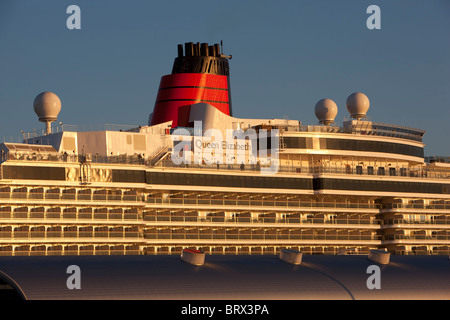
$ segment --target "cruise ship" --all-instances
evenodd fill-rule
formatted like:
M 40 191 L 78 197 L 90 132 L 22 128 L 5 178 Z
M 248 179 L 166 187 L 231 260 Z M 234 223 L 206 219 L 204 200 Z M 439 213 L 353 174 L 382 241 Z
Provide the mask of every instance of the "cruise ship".
M 277 255 L 283 249 L 295 250 L 308 255 L 366 255 L 373 249 L 381 249 L 395 255 L 449 255 L 450 233 L 450 158 L 424 156 L 423 130 L 372 121 L 368 118 L 369 98 L 362 92 L 349 93 L 346 105 L 348 117 L 340 127 L 334 122 L 338 109 L 334 100 L 319 98 L 314 110 L 319 122 L 308 126 L 297 120 L 277 119 L 246 119 L 233 117 L 230 80 L 229 55 L 225 55 L 220 44 L 190 43 L 179 45 L 171 74 L 162 76 L 154 108 L 146 125 L 126 126 L 117 125 L 89 126 L 62 124 L 57 118 L 62 106 L 59 96 L 49 91 L 37 94 L 33 106 L 39 120 L 45 124 L 45 129 L 24 132 L 22 143 L 1 142 L 0 189 L 0 256 L 65 255 L 178 255 L 185 249 L 197 250 L 209 255 Z

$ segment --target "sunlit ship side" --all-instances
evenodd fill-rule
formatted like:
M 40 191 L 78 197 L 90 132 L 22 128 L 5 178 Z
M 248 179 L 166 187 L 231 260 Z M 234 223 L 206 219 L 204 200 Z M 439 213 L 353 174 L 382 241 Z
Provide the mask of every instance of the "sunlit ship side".
M 23 143 L 1 143 L 0 190 L 0 255 L 127 255 L 180 254 L 185 247 L 209 254 L 279 254 L 281 249 L 292 249 L 308 254 L 368 254 L 370 249 L 384 249 L 393 254 L 450 254 L 450 162 L 448 158 L 424 158 L 423 130 L 369 121 L 366 115 L 370 101 L 364 94 L 357 92 L 349 96 L 347 103 L 349 118 L 340 127 L 334 124 L 338 106 L 330 99 L 320 100 L 314 109 L 320 124 L 304 125 L 298 120 L 272 119 L 240 119 L 232 116 L 228 59 L 217 45 L 189 43 L 179 49 L 172 74 L 162 78 L 154 111 L 147 126 L 106 126 L 99 128 L 64 125 L 52 126 L 61 108 L 61 102 L 55 94 L 47 92 L 36 97 L 34 107 L 40 121 L 47 123 L 44 132 L 23 133 Z M 217 150 L 207 150 L 211 161 L 196 161 L 195 147 L 198 140 L 204 150 L 212 146 L 204 133 L 214 128 L 226 136 L 226 131 L 257 134 L 256 145 L 248 139 L 232 138 L 229 155 Z M 260 134 L 278 131 L 275 153 L 260 155 L 275 145 Z M 180 141 L 188 141 L 182 153 L 174 154 Z M 262 174 L 262 168 L 277 168 L 270 174 Z M 181 154 L 183 162 L 177 164 L 173 158 Z M 242 158 L 238 154 L 239 145 L 243 146 Z

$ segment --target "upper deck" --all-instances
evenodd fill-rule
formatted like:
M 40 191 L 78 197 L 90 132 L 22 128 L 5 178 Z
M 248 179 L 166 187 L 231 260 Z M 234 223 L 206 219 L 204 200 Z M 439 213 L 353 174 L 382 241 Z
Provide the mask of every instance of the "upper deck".
M 311 125 L 301 125 L 297 127 L 293 126 L 286 126 L 285 128 L 287 132 L 298 131 L 302 132 L 323 133 L 344 133 L 349 134 L 370 135 L 388 137 L 397 138 L 421 142 L 425 133 L 424 130 L 392 124 L 371 122 L 372 121 L 366 121 L 348 120 L 350 121 L 345 121 L 343 127 L 335 126 Z
M 274 173 L 288 176 L 315 175 L 344 176 L 351 179 L 398 179 L 408 181 L 427 179 L 450 179 L 450 166 L 436 161 L 425 162 L 423 136 L 426 131 L 396 125 L 371 122 L 366 118 L 347 120 L 342 126 L 326 125 L 303 126 L 300 121 L 281 119 L 238 119 L 221 113 L 214 107 L 204 104 L 193 104 L 190 109 L 190 127 L 172 128 L 172 123 L 168 122 L 152 126 L 127 126 L 117 125 L 87 126 L 57 125 L 44 132 L 34 131 L 23 134 L 25 144 L 2 144 L 1 162 L 11 162 L 15 167 L 37 163 L 42 167 L 49 163 L 56 167 L 76 168 L 83 164 L 93 165 L 97 168 L 109 168 L 119 175 L 118 170 L 142 171 L 156 170 L 195 171 L 212 174 L 226 175 L 236 171 L 240 175 L 256 175 L 262 168 L 275 167 Z M 224 149 L 220 143 L 212 149 L 211 136 L 206 134 L 211 128 L 226 136 L 231 130 L 233 140 Z M 178 152 L 184 155 L 182 163 L 176 163 L 173 156 Z M 240 155 L 238 142 L 246 144 Z M 188 141 L 181 150 L 178 146 L 180 141 Z M 208 153 L 213 156 L 206 162 L 204 156 Z M 271 134 L 270 138 L 262 134 L 264 130 Z M 230 156 L 227 149 L 230 144 L 232 149 Z M 254 150 L 257 157 L 252 158 Z M 3 176 L 8 175 L 4 169 Z

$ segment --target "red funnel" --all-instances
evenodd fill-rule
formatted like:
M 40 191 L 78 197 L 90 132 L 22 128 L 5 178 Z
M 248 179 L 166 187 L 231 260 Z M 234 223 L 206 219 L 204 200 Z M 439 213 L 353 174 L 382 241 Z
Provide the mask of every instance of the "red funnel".
M 229 82 L 229 70 L 227 58 L 219 54 L 218 45 L 208 47 L 207 44 L 202 44 L 202 51 L 199 44 L 186 43 L 186 55 L 182 55 L 183 48 L 178 47 L 179 56 L 175 60 L 172 74 L 168 75 L 162 77 L 150 125 L 154 125 L 169 121 L 173 121 L 172 128 L 179 126 L 189 126 L 188 120 L 189 112 L 186 112 L 186 106 L 203 102 L 212 105 L 222 112 L 228 115 L 232 116 Z

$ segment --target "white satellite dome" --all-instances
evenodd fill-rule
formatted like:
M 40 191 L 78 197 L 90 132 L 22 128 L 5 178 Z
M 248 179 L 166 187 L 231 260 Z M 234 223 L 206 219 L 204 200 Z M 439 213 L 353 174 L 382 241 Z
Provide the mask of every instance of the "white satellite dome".
M 370 105 L 370 101 L 366 95 L 360 92 L 356 92 L 354 93 L 353 93 L 347 98 L 346 103 L 346 107 L 352 118 L 356 119 L 360 119 L 365 117 Z
M 58 96 L 54 93 L 46 91 L 39 94 L 36 97 L 33 104 L 35 112 L 39 118 L 39 121 L 44 122 L 49 122 L 56 121 L 59 113 L 61 109 L 61 102 Z
M 61 102 L 58 96 L 51 92 L 45 91 L 36 96 L 33 104 L 35 113 L 36 113 L 40 121 L 46 123 L 46 134 L 51 134 L 51 123 L 57 120 L 57 117 L 61 109 Z
M 317 103 L 314 110 L 315 114 L 319 121 L 319 123 L 327 125 L 334 123 L 334 120 L 337 114 L 338 110 L 336 103 L 332 100 L 327 98 L 319 101 Z

